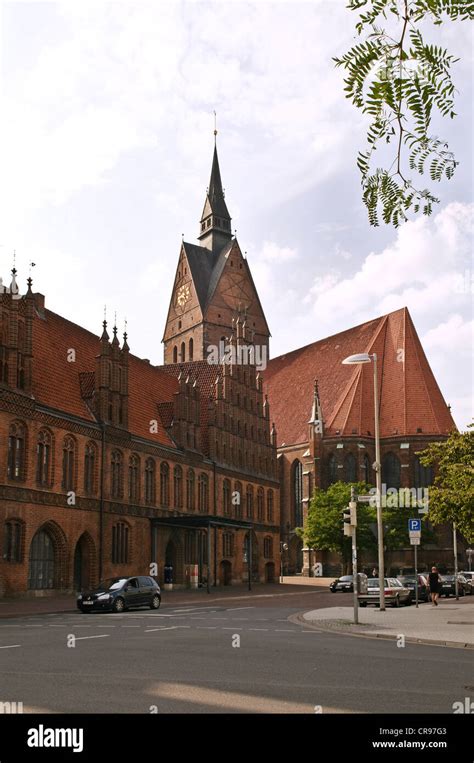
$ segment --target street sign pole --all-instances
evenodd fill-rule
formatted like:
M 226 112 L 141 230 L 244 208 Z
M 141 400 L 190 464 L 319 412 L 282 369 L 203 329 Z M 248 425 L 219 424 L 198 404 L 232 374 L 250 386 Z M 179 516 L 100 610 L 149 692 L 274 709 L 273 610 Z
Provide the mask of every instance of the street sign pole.
M 358 600 L 357 557 L 356 528 L 356 526 L 352 526 L 352 561 L 353 583 L 353 595 L 354 617 L 354 624 L 358 624 Z M 354 488 L 351 486 L 351 503 L 355 501 Z
M 419 599 L 418 594 L 418 577 L 417 556 L 417 552 L 418 546 L 414 544 L 414 554 L 415 576 L 415 596 L 416 608 L 418 608 L 418 603 Z
M 459 599 L 458 573 L 458 561 L 457 546 L 457 542 L 456 523 L 453 523 L 453 541 L 454 563 L 455 585 L 455 596 L 458 601 Z

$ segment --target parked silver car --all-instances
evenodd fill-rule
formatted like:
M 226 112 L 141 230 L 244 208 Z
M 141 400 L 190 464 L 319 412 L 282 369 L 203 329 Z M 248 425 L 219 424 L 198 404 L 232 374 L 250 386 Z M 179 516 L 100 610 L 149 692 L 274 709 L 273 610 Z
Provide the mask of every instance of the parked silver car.
M 461 575 L 466 579 L 468 586 L 468 590 L 465 592 L 471 594 L 469 595 L 474 595 L 474 571 L 461 571 L 460 574 Z
M 385 578 L 384 587 L 384 595 L 385 603 L 397 607 L 404 605 L 410 605 L 412 601 L 412 593 L 410 589 L 403 586 L 401 582 L 395 578 Z M 360 606 L 364 607 L 370 604 L 379 605 L 379 597 L 380 591 L 378 578 L 372 578 L 367 580 L 368 589 L 366 594 L 358 594 L 358 601 Z

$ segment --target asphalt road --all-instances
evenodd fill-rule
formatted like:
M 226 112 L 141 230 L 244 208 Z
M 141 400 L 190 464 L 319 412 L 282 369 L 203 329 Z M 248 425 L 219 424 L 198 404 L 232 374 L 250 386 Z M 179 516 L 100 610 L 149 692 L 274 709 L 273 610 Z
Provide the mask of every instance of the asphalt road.
M 38 615 L 0 621 L 0 702 L 23 702 L 23 712 L 131 713 L 218 712 L 277 712 L 452 713 L 452 704 L 472 695 L 472 653 L 467 650 L 409 644 L 399 649 L 394 642 L 321 633 L 288 621 L 290 615 L 319 606 L 350 603 L 351 595 L 316 594 L 266 597 L 211 603 L 202 600 L 190 605 L 163 606 L 157 613 L 145 610 L 114 614 L 74 614 Z

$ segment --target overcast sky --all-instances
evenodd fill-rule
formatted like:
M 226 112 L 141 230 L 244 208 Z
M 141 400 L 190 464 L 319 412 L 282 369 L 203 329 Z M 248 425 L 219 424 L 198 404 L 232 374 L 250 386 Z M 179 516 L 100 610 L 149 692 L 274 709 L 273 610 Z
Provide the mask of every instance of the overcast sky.
M 364 120 L 344 98 L 341 70 L 335 69 L 331 58 L 344 52 L 352 42 L 356 15 L 345 8 L 346 0 L 272 2 L 74 2 L 2 2 L 0 275 L 7 280 L 16 248 L 20 286 L 23 291 L 30 261 L 34 261 L 34 288 L 45 294 L 47 307 L 99 334 L 105 302 L 111 319 L 117 310 L 119 329 L 127 317 L 131 351 L 156 363 L 162 363 L 162 336 L 181 239 L 195 242 L 211 166 L 215 108 L 218 116 L 218 147 L 226 199 L 239 242 L 249 261 L 272 334 L 272 357 L 403 306 L 408 306 L 434 372 L 459 427 L 465 427 L 472 415 L 472 249 L 473 49 L 469 22 L 446 22 L 440 30 L 429 29 L 428 39 L 441 42 L 462 59 L 454 66 L 457 120 L 434 123 L 439 135 L 447 139 L 461 164 L 453 180 L 435 188 L 442 200 L 431 218 L 416 219 L 396 231 L 390 227 L 370 228 L 361 198 L 355 155 L 364 145 Z

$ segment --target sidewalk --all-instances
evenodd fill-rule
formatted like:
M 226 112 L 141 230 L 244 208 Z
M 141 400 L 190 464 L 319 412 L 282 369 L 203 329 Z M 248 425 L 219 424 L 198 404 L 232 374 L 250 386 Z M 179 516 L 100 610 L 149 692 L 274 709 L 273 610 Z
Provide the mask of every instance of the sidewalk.
M 474 597 L 462 597 L 458 602 L 454 599 L 443 599 L 437 608 L 428 603 L 421 604 L 418 609 L 414 606 L 399 608 L 387 608 L 385 612 L 381 612 L 376 607 L 359 608 L 359 625 L 353 624 L 353 607 L 333 607 L 310 611 L 298 616 L 299 622 L 324 630 L 382 638 L 396 639 L 403 635 L 406 641 L 412 642 L 469 648 L 474 648 Z
M 162 600 L 165 605 L 204 605 L 212 602 L 232 600 L 242 600 L 260 597 L 278 597 L 293 593 L 313 592 L 318 593 L 314 586 L 307 583 L 305 587 L 299 583 L 295 584 L 295 578 L 285 578 L 292 584 L 267 583 L 253 584 L 251 592 L 246 584 L 212 588 L 208 595 L 205 588 L 193 589 L 183 589 L 170 592 L 162 589 Z M 77 611 L 75 593 L 65 596 L 47 596 L 18 599 L 0 599 L 0 619 L 45 614 L 52 614 Z

